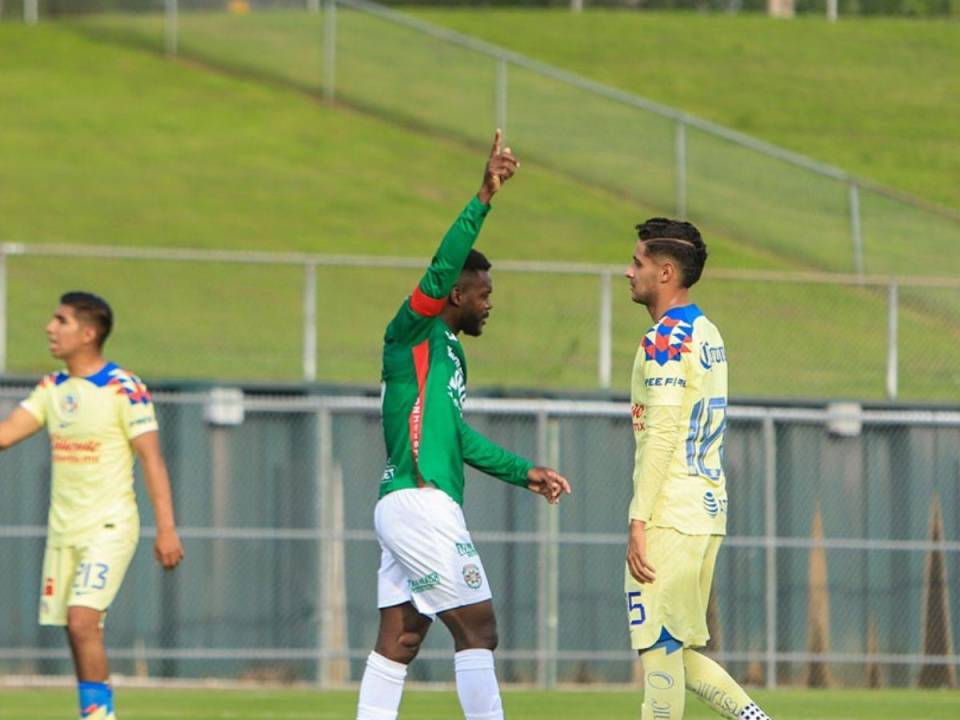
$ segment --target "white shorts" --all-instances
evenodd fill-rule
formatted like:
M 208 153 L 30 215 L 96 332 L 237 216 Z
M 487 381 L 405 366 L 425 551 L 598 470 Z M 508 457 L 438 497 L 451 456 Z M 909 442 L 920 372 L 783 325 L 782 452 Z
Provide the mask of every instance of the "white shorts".
M 429 488 L 397 490 L 380 499 L 375 508 L 375 530 L 382 550 L 381 563 L 378 573 L 378 607 L 383 608 L 411 602 L 421 614 L 433 616 L 444 611 L 489 600 L 491 593 L 484 569 L 466 526 L 461 507 L 441 490 Z

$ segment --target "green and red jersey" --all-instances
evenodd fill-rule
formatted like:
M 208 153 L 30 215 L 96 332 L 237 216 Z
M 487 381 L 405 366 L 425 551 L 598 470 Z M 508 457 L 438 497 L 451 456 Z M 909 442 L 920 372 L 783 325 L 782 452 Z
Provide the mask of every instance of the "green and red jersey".
M 434 258 L 412 295 L 406 299 L 386 329 L 384 338 L 382 376 L 382 423 L 388 458 L 380 489 L 380 498 L 396 490 L 431 485 L 443 491 L 459 504 L 463 503 L 464 463 L 509 483 L 527 487 L 527 473 L 535 464 L 496 445 L 469 426 L 463 417 L 467 375 L 466 360 L 460 341 L 440 316 L 490 208 L 474 196 L 446 234 Z

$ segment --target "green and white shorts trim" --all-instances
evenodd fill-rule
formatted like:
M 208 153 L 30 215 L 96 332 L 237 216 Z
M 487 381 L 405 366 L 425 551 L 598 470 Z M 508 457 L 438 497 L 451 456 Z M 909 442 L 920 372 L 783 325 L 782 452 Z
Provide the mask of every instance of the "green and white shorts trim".
M 424 615 L 433 616 L 443 611 L 488 600 L 491 594 L 484 568 L 467 529 L 461 507 L 441 490 L 428 487 L 419 489 L 401 489 L 384 496 L 377 504 L 375 511 L 375 529 L 382 551 L 380 567 L 378 573 L 378 607 L 383 608 L 410 602 Z

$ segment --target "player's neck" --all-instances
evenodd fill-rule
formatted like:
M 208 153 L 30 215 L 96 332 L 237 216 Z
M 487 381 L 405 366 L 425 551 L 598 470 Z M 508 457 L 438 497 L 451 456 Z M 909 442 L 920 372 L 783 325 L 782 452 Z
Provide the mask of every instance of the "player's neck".
M 64 359 L 65 364 L 68 372 L 71 377 L 87 377 L 93 375 L 103 368 L 106 363 L 105 357 L 98 351 L 96 352 L 81 352 Z
M 681 288 L 674 292 L 663 296 L 654 303 L 647 306 L 648 311 L 655 323 L 660 321 L 661 318 L 670 310 L 677 307 L 682 307 L 690 303 L 688 290 L 685 288 Z
M 459 322 L 459 318 L 454 312 L 448 312 L 450 306 L 449 305 L 445 308 L 440 317 L 454 335 L 459 335 L 460 331 Z

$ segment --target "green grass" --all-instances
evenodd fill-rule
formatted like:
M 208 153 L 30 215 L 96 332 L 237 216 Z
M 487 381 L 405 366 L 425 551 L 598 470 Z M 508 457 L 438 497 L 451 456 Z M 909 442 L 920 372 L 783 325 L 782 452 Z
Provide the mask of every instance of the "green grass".
M 197 690 L 138 690 L 121 688 L 117 693 L 118 711 L 122 720 L 215 720 L 219 718 L 242 720 L 329 720 L 353 717 L 356 699 L 355 692 L 315 692 L 299 690 L 253 690 L 231 691 Z M 774 692 L 756 691 L 753 695 L 775 720 L 946 720 L 960 714 L 960 693 L 943 691 L 844 690 L 822 691 L 779 690 Z M 594 691 L 568 691 L 546 692 L 505 690 L 503 701 L 506 716 L 526 720 L 627 720 L 639 717 L 640 693 L 598 689 Z M 73 711 L 75 700 L 70 690 L 45 690 L 0 691 L 0 720 L 29 717 L 33 720 L 59 720 Z M 447 720 L 461 716 L 455 694 L 451 692 L 407 691 L 399 717 L 421 720 Z M 688 693 L 686 718 L 713 718 L 718 717 Z
M 97 29 L 77 33 L 63 27 L 0 25 L 0 104 L 18 111 L 0 115 L 0 216 L 6 241 L 286 250 L 426 257 L 477 184 L 491 124 L 479 105 L 461 108 L 428 81 L 405 87 L 356 69 L 354 101 L 331 108 L 316 99 L 316 56 L 299 52 L 317 40 L 318 26 L 303 16 L 279 14 L 247 17 L 186 16 L 181 42 L 191 60 L 174 64 L 130 46 L 132 22 L 145 32 L 157 29 L 154 18 L 93 18 Z M 297 380 L 300 366 L 301 274 L 299 269 L 13 258 L 9 260 L 9 368 L 27 374 L 50 366 L 40 331 L 57 291 L 80 285 L 102 290 L 120 311 L 110 355 L 146 376 Z M 885 306 L 882 292 L 709 282 L 697 288 L 706 308 L 730 339 L 734 394 L 881 397 L 883 385 Z M 531 136 L 531 153 L 518 146 L 525 164 L 496 204 L 479 244 L 494 258 L 624 262 L 632 251 L 631 225 L 663 208 L 654 203 L 666 180 L 650 162 L 649 202 L 600 182 L 587 164 L 582 174 L 555 164 Z M 482 342 L 469 342 L 472 384 L 589 389 L 596 386 L 597 280 L 498 273 L 496 277 L 495 316 Z M 414 270 L 320 270 L 318 378 L 336 382 L 377 383 L 381 329 L 417 276 Z M 917 292 L 902 312 L 902 397 L 948 400 L 960 397 L 960 370 L 946 361 L 955 345 L 958 292 Z M 816 266 L 817 253 L 842 253 L 827 244 L 812 252 L 750 241 L 720 224 L 707 227 L 712 267 L 782 269 Z M 636 341 L 649 319 L 627 301 L 625 285 L 616 283 L 614 386 L 624 389 Z M 407 116 L 398 102 L 414 96 L 424 117 Z M 452 55 L 433 64 L 447 72 L 463 59 Z M 599 156 L 597 167 L 623 162 L 617 152 Z M 370 37 L 360 24 L 354 37 Z
M 831 62 L 819 60 L 809 75 L 782 77 L 792 61 L 781 48 L 811 45 L 828 57 L 832 28 L 823 23 L 795 26 L 758 17 L 720 18 L 713 55 L 690 53 L 689 63 L 648 69 L 665 77 L 707 82 L 700 65 L 709 65 L 718 77 L 755 78 L 743 69 L 737 38 L 772 35 L 750 60 L 762 58 L 765 83 L 753 82 L 749 101 L 736 96 L 726 102 L 772 122 L 781 113 L 803 118 L 795 128 L 799 137 L 821 133 L 818 117 L 834 118 L 843 133 L 822 132 L 828 139 L 822 159 L 841 160 L 855 133 L 861 143 L 902 148 L 897 160 L 902 176 L 925 172 L 931 163 L 917 160 L 917 149 L 892 131 L 907 123 L 916 107 L 900 101 L 905 86 L 923 102 L 934 104 L 946 84 L 935 68 L 957 62 L 942 43 L 929 42 L 921 25 L 922 63 L 905 61 L 914 44 L 893 45 L 890 56 L 868 52 L 865 60 L 840 56 L 861 93 L 850 92 L 840 80 L 834 92 L 818 92 L 831 72 Z M 795 264 L 835 271 L 853 270 L 847 186 L 691 129 L 687 141 L 688 208 L 691 217 L 718 232 L 777 254 Z M 509 67 L 508 131 L 529 160 L 668 213 L 675 207 L 673 122 L 517 67 Z M 337 20 L 336 91 L 340 100 L 409 125 L 476 143 L 483 142 L 495 117 L 495 63 L 481 54 L 440 42 L 366 14 L 342 10 Z M 179 20 L 180 55 L 222 68 L 319 93 L 323 85 L 322 18 L 289 11 L 236 16 L 219 13 L 184 13 Z M 864 191 L 860 202 L 868 272 L 923 274 L 960 272 L 960 263 L 949 250 L 960 241 L 960 222 Z M 460 29 L 518 27 L 509 44 L 538 57 L 542 45 L 593 47 L 609 28 L 618 57 L 597 53 L 607 61 L 637 73 L 633 37 L 613 30 L 621 19 L 647 18 L 635 30 L 667 38 L 671 44 L 684 49 L 685 17 L 598 12 L 598 22 L 570 26 L 570 13 L 504 11 L 492 14 L 443 11 L 426 17 L 456 24 Z M 85 17 L 80 25 L 98 36 L 160 49 L 164 31 L 159 16 L 108 16 Z M 873 104 L 855 105 L 864 96 L 908 107 L 897 111 L 886 136 L 875 137 L 859 131 L 862 114 L 875 110 Z M 937 127 L 916 126 L 924 138 L 951 137 L 954 100 L 923 116 Z M 547 60 L 617 86 L 601 68 L 565 51 Z M 915 24 L 891 21 L 893 30 L 844 36 L 856 49 L 901 33 L 910 37 Z M 709 45 L 714 18 L 700 18 L 693 35 Z M 645 77 L 638 81 L 625 69 L 618 85 L 642 93 Z M 949 161 L 934 186 L 953 186 Z M 549 28 L 555 19 L 560 30 L 552 34 L 538 30 L 541 18 Z M 680 98 L 658 98 L 697 113 Z M 912 254 L 906 260 L 895 249 L 908 243 Z M 805 86 L 818 99 L 806 102 Z
M 954 131 L 960 120 L 960 23 L 899 18 L 845 19 L 833 25 L 813 14 L 787 22 L 759 15 L 719 15 L 592 10 L 576 15 L 560 9 L 551 11 L 465 8 L 414 10 L 417 15 L 617 87 L 628 90 L 848 170 L 856 174 L 953 207 L 960 207 L 960 187 L 955 181 L 960 154 Z

